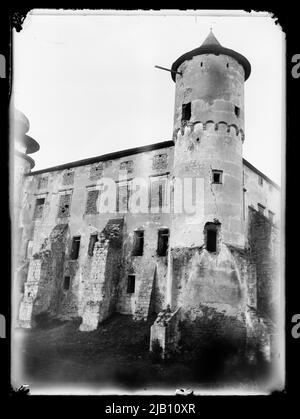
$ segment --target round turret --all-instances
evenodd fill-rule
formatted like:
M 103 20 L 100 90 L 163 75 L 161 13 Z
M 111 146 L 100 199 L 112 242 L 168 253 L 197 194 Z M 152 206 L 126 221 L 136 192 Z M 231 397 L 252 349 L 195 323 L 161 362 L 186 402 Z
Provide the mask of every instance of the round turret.
M 222 47 L 211 31 L 202 46 L 180 57 L 172 66 L 172 77 L 176 83 L 173 137 L 175 144 L 174 167 L 174 177 L 183 183 L 185 178 L 198 179 L 203 183 L 203 210 L 201 214 L 191 215 L 184 213 L 174 214 L 172 246 L 178 246 L 207 245 L 206 239 L 207 235 L 206 226 L 216 223 L 217 241 L 239 246 L 244 246 L 243 211 L 243 179 L 242 146 L 244 139 L 244 81 L 250 74 L 250 64 L 246 58 L 232 50 Z M 195 185 L 189 192 L 195 200 Z

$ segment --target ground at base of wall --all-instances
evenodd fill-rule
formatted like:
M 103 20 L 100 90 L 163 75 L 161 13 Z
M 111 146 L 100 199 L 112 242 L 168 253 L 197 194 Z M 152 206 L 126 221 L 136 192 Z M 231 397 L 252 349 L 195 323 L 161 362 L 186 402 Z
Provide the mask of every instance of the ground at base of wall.
M 129 316 L 118 314 L 103 322 L 97 330 L 92 332 L 82 332 L 78 330 L 81 319 L 75 319 L 69 322 L 49 321 L 44 321 L 37 328 L 29 330 L 18 329 L 24 336 L 24 343 L 22 348 L 24 372 L 26 382 L 43 386 L 62 384 L 96 385 L 98 390 L 101 386 L 112 386 L 118 388 L 138 389 L 142 390 L 160 387 L 175 388 L 182 386 L 207 387 L 207 383 L 213 387 L 218 387 L 228 379 L 223 375 L 219 377 L 214 376 L 214 382 L 210 381 L 207 376 L 202 374 L 202 365 L 198 363 L 183 362 L 179 359 L 165 362 L 157 360 L 148 352 L 149 344 L 150 328 L 153 323 L 154 319 L 147 321 L 135 321 Z M 230 382 L 247 385 L 252 388 L 260 387 L 260 381 L 256 375 L 257 367 L 248 365 L 244 371 L 240 369 L 240 364 L 236 370 L 231 367 L 229 373 L 231 378 Z

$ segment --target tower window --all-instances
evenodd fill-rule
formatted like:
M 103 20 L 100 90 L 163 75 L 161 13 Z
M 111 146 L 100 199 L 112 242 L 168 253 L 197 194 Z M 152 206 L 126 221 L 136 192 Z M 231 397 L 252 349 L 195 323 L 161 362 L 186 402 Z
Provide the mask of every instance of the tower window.
M 74 236 L 72 240 L 71 255 L 71 259 L 74 260 L 78 259 L 80 246 L 80 236 Z
M 205 234 L 205 242 L 206 250 L 210 252 L 217 252 L 218 248 L 218 237 L 221 224 L 217 221 L 215 222 L 209 222 L 205 224 L 204 232 Z
M 240 108 L 237 106 L 235 106 L 234 111 L 236 116 L 239 117 L 240 115 Z
M 191 116 L 191 102 L 184 104 L 182 104 L 182 117 L 181 121 L 183 122 L 186 122 L 190 120 Z
M 90 237 L 88 250 L 88 254 L 89 256 L 93 256 L 94 248 L 95 244 L 98 240 L 98 234 L 91 234 Z
M 212 183 L 221 184 L 222 184 L 222 177 L 223 171 L 219 170 L 212 170 Z
M 258 176 L 258 184 L 261 186 L 263 186 L 263 178 L 260 176 Z
M 128 274 L 127 283 L 127 293 L 130 293 L 131 294 L 135 292 L 135 275 L 131 274 L 129 276 Z
M 168 248 L 169 234 L 169 229 L 160 229 L 158 232 L 158 236 L 157 255 L 160 256 L 166 256 Z
M 258 203 L 258 212 L 263 215 L 264 215 L 265 207 L 266 206 L 261 205 L 263 204 Z
M 140 230 L 134 232 L 134 239 L 132 255 L 135 256 L 141 256 L 143 255 L 144 239 L 144 231 Z
M 63 285 L 63 289 L 66 291 L 69 290 L 70 286 L 70 276 L 65 276 L 64 279 Z
M 217 232 L 214 230 L 208 230 L 207 233 L 207 240 L 206 249 L 210 252 L 216 252 L 216 251 L 217 245 L 216 247 L 217 241 Z

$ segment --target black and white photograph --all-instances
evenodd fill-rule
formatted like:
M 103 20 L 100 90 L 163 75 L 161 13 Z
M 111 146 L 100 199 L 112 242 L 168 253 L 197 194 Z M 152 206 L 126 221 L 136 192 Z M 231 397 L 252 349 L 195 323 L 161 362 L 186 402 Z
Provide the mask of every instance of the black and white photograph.
M 11 382 L 14 387 L 27 386 L 33 395 L 266 395 L 285 388 L 285 153 L 286 149 L 285 126 L 285 33 L 276 18 L 269 12 L 209 10 L 176 11 L 31 9 L 27 14 L 20 31 L 12 30 L 12 92 L 10 106 L 10 203 L 12 210 L 12 277 Z

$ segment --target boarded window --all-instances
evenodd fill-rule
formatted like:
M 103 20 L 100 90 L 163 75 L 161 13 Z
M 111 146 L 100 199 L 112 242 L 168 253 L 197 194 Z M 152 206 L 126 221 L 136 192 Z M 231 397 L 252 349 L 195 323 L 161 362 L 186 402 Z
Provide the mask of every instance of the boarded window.
M 135 292 L 135 275 L 131 274 L 129 276 L 128 274 L 127 281 L 127 293 L 130 293 L 131 294 Z
M 91 190 L 89 191 L 88 192 L 86 206 L 86 214 L 96 214 L 97 212 L 97 202 L 99 194 L 99 190 Z
M 65 276 L 64 279 L 63 285 L 63 289 L 66 291 L 69 290 L 70 286 L 70 276 Z
M 94 234 L 90 235 L 90 237 L 88 250 L 88 254 L 89 256 L 93 256 L 93 255 L 95 244 L 98 240 L 98 234 Z
M 47 188 L 48 184 L 48 176 L 43 176 L 39 178 L 38 183 L 38 189 L 43 189 Z
M 118 183 L 117 186 L 117 194 L 116 211 L 119 212 L 127 212 L 129 203 L 130 193 L 130 187 L 129 183 L 121 183 L 123 184 Z
M 182 104 L 182 120 L 181 118 L 182 123 L 189 121 L 191 117 L 191 102 L 184 104 Z
M 68 170 L 63 173 L 63 177 L 62 184 L 65 185 L 70 185 L 74 183 L 74 170 Z
M 164 176 L 159 177 L 151 178 L 150 202 L 150 207 L 153 208 L 153 212 L 161 212 L 163 207 L 167 204 L 166 188 L 167 186 L 167 178 Z
M 34 219 L 42 218 L 44 206 L 45 200 L 45 198 L 38 198 L 36 201 L 35 209 L 34 214 Z
M 74 236 L 72 240 L 71 253 L 71 259 L 74 260 L 78 259 L 80 246 L 80 236 Z
M 223 183 L 222 182 L 223 175 L 223 171 L 219 170 L 212 170 L 212 183 L 219 184 Z
M 258 212 L 263 215 L 264 215 L 265 210 L 265 206 L 261 205 L 263 204 L 258 203 Z
M 158 154 L 153 157 L 152 169 L 157 170 L 166 170 L 168 165 L 168 155 L 166 154 Z
M 132 253 L 133 256 L 141 256 L 143 255 L 144 239 L 144 231 L 140 230 L 134 232 L 133 250 Z
M 128 161 L 125 161 L 120 163 L 120 170 L 125 171 L 129 174 L 133 173 L 133 167 L 134 169 L 133 162 L 132 160 Z
M 68 217 L 70 214 L 71 195 L 71 194 L 60 195 L 59 207 L 58 212 L 58 217 Z
M 101 162 L 95 164 L 90 167 L 90 180 L 95 180 L 100 179 L 103 175 L 103 163 Z
M 160 229 L 158 232 L 158 236 L 157 255 L 160 256 L 166 256 L 168 248 L 169 234 L 169 229 Z

